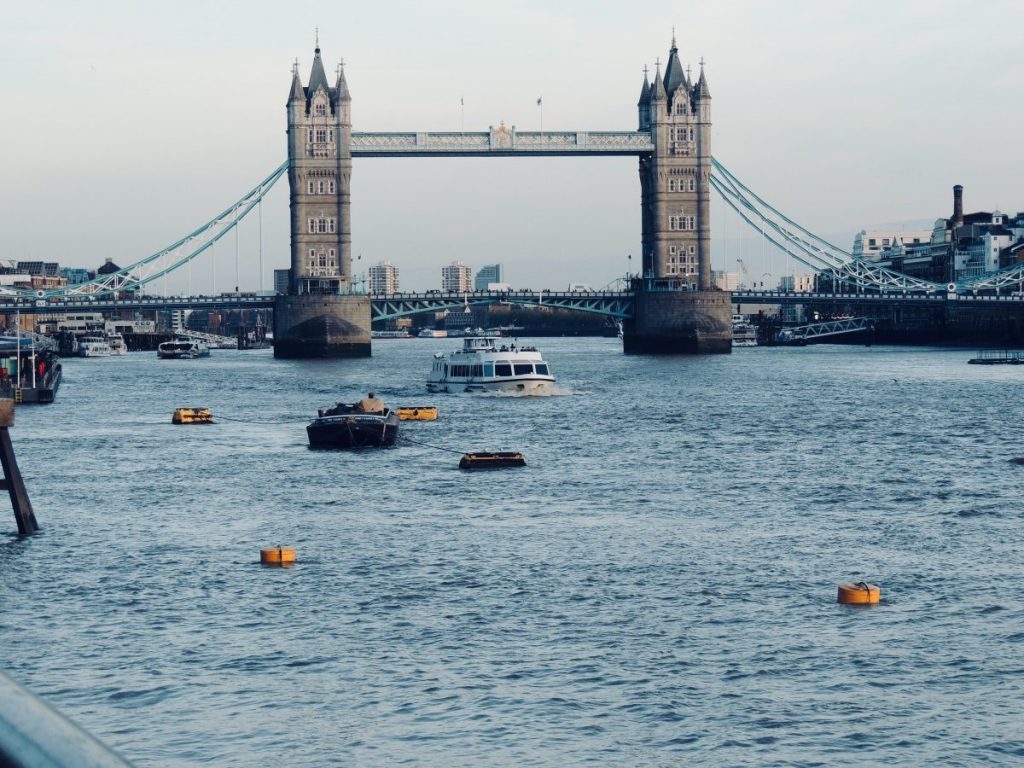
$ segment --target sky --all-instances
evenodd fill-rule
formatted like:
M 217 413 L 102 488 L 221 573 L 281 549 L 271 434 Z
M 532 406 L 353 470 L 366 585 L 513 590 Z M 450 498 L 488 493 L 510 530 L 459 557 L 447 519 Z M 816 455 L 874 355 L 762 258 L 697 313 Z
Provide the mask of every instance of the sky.
M 540 128 L 542 96 L 544 130 L 635 130 L 643 66 L 666 60 L 674 25 L 681 58 L 695 67 L 703 57 L 712 96 L 712 153 L 748 186 L 799 223 L 849 249 L 860 228 L 927 223 L 951 212 L 951 186 L 965 185 L 965 210 L 1022 209 L 1020 127 L 1024 122 L 1018 35 L 1020 1 L 791 0 L 702 2 L 573 2 L 459 3 L 262 2 L 110 0 L 0 0 L 0 161 L 0 257 L 94 268 L 108 258 L 125 267 L 164 247 L 224 209 L 286 159 L 286 103 L 293 60 L 308 81 L 316 27 L 328 73 L 342 57 L 352 95 L 354 131 L 460 130 L 463 99 L 465 130 L 483 130 L 502 121 L 526 131 Z M 572 283 L 607 284 L 639 262 L 640 193 L 636 158 L 356 158 L 352 178 L 353 272 L 386 258 L 400 268 L 403 290 L 439 288 L 441 267 L 457 258 L 474 268 L 500 261 L 513 287 L 560 288 Z M 289 266 L 288 197 L 284 180 L 269 195 L 263 208 L 261 274 L 256 221 L 240 227 L 237 278 L 234 240 L 227 238 L 191 268 L 188 282 L 197 290 L 272 287 L 272 270 Z M 736 270 L 739 257 L 755 279 L 807 271 L 773 251 L 712 199 L 713 268 Z M 185 289 L 183 271 L 163 286 L 170 293 Z

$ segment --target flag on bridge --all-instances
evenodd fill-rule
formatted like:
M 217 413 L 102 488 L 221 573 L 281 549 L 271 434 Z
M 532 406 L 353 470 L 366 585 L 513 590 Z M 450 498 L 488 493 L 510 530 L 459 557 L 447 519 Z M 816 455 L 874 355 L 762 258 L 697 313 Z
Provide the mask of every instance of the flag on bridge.
M 537 105 L 540 106 L 542 105 L 542 97 L 541 97 L 537 99 Z

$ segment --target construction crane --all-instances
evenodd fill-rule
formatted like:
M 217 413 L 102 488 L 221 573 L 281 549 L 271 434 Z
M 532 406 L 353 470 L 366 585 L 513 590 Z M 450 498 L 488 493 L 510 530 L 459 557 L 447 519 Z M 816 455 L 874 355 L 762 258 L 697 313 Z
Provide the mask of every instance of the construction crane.
M 749 287 L 749 275 L 748 270 L 744 262 L 741 258 L 737 258 L 736 260 L 740 267 L 744 278 L 744 282 L 741 287 L 745 288 Z

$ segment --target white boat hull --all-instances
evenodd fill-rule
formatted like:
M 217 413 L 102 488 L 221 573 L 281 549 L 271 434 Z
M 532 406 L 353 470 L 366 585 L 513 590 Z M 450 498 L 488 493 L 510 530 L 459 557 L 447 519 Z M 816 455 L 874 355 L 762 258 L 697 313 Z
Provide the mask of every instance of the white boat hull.
M 426 387 L 429 392 L 436 393 L 481 392 L 493 392 L 543 394 L 549 392 L 554 388 L 555 380 L 551 378 L 531 378 L 529 379 L 509 379 L 493 381 L 467 380 L 427 381 Z

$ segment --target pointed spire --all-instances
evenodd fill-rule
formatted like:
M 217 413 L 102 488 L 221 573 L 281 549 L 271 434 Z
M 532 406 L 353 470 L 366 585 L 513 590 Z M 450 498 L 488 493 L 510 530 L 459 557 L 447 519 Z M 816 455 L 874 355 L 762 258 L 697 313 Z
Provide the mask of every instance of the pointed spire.
M 656 63 L 656 70 L 654 80 L 651 86 L 653 92 L 652 95 L 652 100 L 660 100 L 664 101 L 666 98 L 666 93 L 663 84 L 660 69 L 660 59 Z
M 319 46 L 314 51 L 314 58 L 308 85 L 306 93 L 310 99 L 319 87 L 323 87 L 325 93 L 330 94 L 330 89 L 323 66 Z
M 675 30 L 673 26 L 673 34 L 671 47 L 664 80 L 664 89 L 670 98 L 680 86 L 687 86 L 686 76 L 678 56 L 678 50 L 676 45 Z
M 651 95 L 648 77 L 648 69 L 646 65 L 644 67 L 644 79 L 639 100 L 638 105 L 649 103 Z
M 704 59 L 701 57 L 700 64 L 700 70 L 699 79 L 697 85 L 698 97 L 703 100 L 710 99 L 711 97 L 704 71 Z
M 335 87 L 335 98 L 336 102 L 351 102 L 351 97 L 344 72 L 344 62 L 342 58 L 339 62 L 337 69 L 337 77 Z
M 299 63 L 297 58 L 292 67 L 292 81 L 289 96 L 289 102 L 298 99 L 304 99 L 305 95 L 299 74 Z

